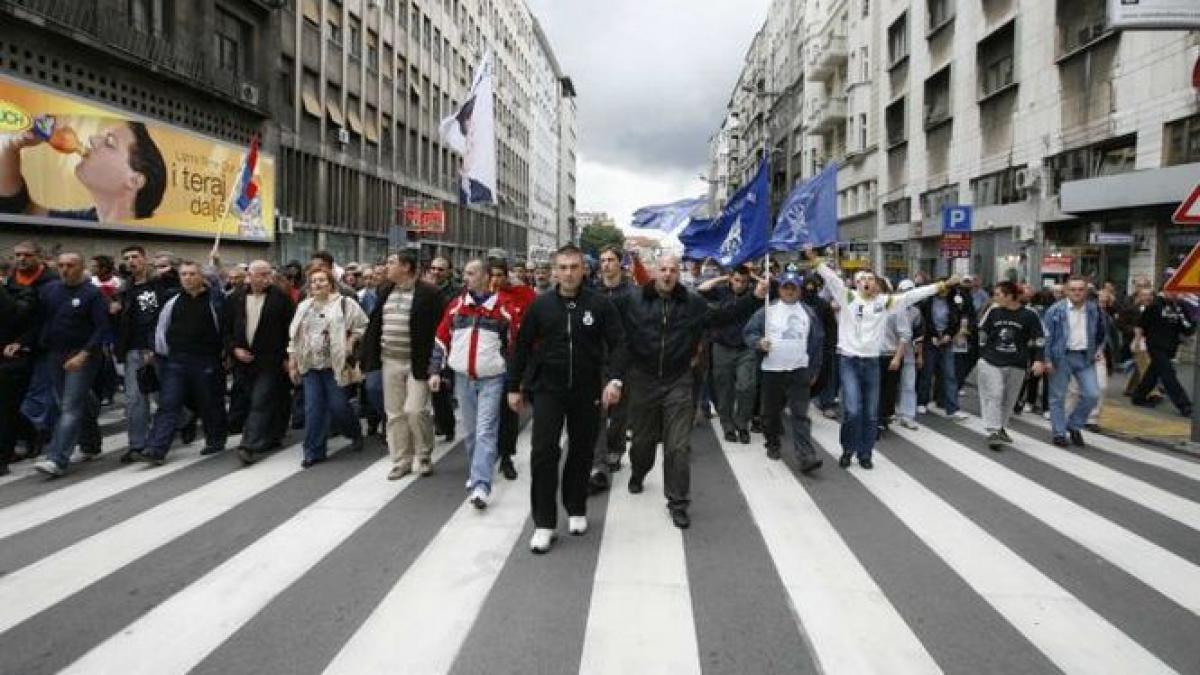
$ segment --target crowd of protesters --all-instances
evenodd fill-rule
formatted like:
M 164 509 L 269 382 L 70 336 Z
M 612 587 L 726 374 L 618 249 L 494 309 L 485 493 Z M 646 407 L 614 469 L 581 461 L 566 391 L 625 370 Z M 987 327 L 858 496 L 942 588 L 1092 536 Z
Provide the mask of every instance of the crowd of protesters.
M 289 429 L 302 430 L 301 465 L 306 469 L 327 460 L 330 439 L 341 435 L 358 452 L 367 436 L 381 434 L 391 457 L 387 480 L 432 474 L 435 441 L 462 438 L 467 461 L 466 498 L 476 509 L 487 509 L 497 475 L 516 480 L 514 457 L 523 411 L 532 408 L 531 469 L 532 551 L 545 553 L 555 541 L 559 492 L 572 535 L 587 532 L 586 496 L 609 489 L 628 452 L 630 493 L 640 493 L 661 445 L 666 506 L 676 527 L 689 527 L 691 433 L 697 421 L 716 416 L 725 443 L 748 444 L 760 433 L 768 460 L 782 459 L 785 410 L 800 471 L 807 474 L 823 466 L 811 433 L 810 406 L 840 423 L 840 466 L 871 469 L 874 444 L 894 424 L 915 431 L 922 415 L 937 414 L 959 422 L 965 381 L 974 375 L 987 446 L 998 451 L 1013 441 L 1006 432 L 1011 414 L 1043 414 L 1051 421 L 1051 443 L 1084 446 L 1083 431 L 1094 427 L 1110 370 L 1126 367 L 1131 373 L 1125 393 L 1137 405 L 1154 406 L 1166 394 L 1182 415 L 1191 415 L 1191 401 L 1176 377 L 1174 359 L 1182 338 L 1194 332 L 1196 304 L 1139 280 L 1128 297 L 1079 277 L 1040 290 L 1003 280 L 986 289 L 978 277 L 888 280 L 863 269 L 846 275 L 808 249 L 805 261 L 763 269 L 754 262 L 723 270 L 712 261 L 683 261 L 667 254 L 647 265 L 617 247 L 604 247 L 595 259 L 570 245 L 538 264 L 524 264 L 498 249 L 455 270 L 445 256 L 422 262 L 414 249 L 396 251 L 378 264 L 339 263 L 326 251 L 279 267 L 263 260 L 228 266 L 127 246 L 115 258 L 65 252 L 48 259 L 35 241 L 18 243 L 0 271 L 0 475 L 22 459 L 52 478 L 68 473 L 77 449 L 84 460 L 102 454 L 100 413 L 121 394 L 128 439 L 119 461 L 163 465 L 172 447 L 203 437 L 202 455 L 223 453 L 233 438 L 239 461 L 249 466 L 286 444 Z

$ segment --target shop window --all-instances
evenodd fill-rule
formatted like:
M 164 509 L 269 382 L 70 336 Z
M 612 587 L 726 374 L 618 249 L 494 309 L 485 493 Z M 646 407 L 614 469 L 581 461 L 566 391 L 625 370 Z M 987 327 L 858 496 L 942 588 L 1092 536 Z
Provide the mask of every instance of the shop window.
M 1044 163 L 1050 178 L 1050 194 L 1058 194 L 1062 182 L 1123 173 L 1133 170 L 1136 153 L 1136 133 L 1080 148 L 1071 149 L 1047 158 Z
M 1170 166 L 1200 162 L 1200 114 L 1167 123 L 1164 128 L 1164 166 Z

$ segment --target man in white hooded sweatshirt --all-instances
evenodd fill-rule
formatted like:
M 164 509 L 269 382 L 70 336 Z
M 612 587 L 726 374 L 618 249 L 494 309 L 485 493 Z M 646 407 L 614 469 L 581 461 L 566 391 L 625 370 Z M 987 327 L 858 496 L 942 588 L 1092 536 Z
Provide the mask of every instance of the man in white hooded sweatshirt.
M 840 437 L 842 449 L 839 465 L 847 469 L 856 454 L 863 469 L 873 469 L 872 454 L 877 432 L 880 383 L 879 356 L 888 315 L 934 295 L 943 285 L 954 286 L 960 281 L 956 275 L 945 281 L 921 287 L 899 294 L 882 294 L 872 272 L 860 271 L 855 276 L 855 290 L 847 289 L 841 278 L 822 261 L 818 261 L 811 248 L 806 248 L 805 253 L 809 260 L 816 262 L 816 268 L 839 307 L 838 332 L 839 375 L 842 389 L 842 408 L 843 416 Z

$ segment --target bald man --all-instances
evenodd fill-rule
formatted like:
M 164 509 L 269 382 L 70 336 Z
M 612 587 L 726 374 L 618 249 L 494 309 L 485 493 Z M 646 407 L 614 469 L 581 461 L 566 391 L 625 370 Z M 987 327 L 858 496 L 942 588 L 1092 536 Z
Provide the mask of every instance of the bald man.
M 247 465 L 254 463 L 262 453 L 280 447 L 287 428 L 290 403 L 287 361 L 288 330 L 294 313 L 294 307 L 290 297 L 273 283 L 273 268 L 267 261 L 257 260 L 248 265 L 246 288 L 230 296 L 228 308 L 231 329 L 229 349 L 235 373 L 235 382 L 245 389 L 240 394 L 249 404 L 243 427 L 242 440 L 238 448 L 239 457 Z

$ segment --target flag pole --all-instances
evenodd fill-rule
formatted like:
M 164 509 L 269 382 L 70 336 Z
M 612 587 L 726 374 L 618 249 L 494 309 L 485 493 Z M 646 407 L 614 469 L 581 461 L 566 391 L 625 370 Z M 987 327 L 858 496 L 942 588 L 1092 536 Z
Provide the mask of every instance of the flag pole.
M 249 151 L 243 155 L 243 158 L 232 182 L 225 201 L 225 208 L 220 219 L 217 224 L 213 247 L 210 253 L 210 262 L 214 261 L 219 254 L 219 247 L 221 242 L 224 226 L 232 210 L 234 194 L 238 187 L 249 156 Z

